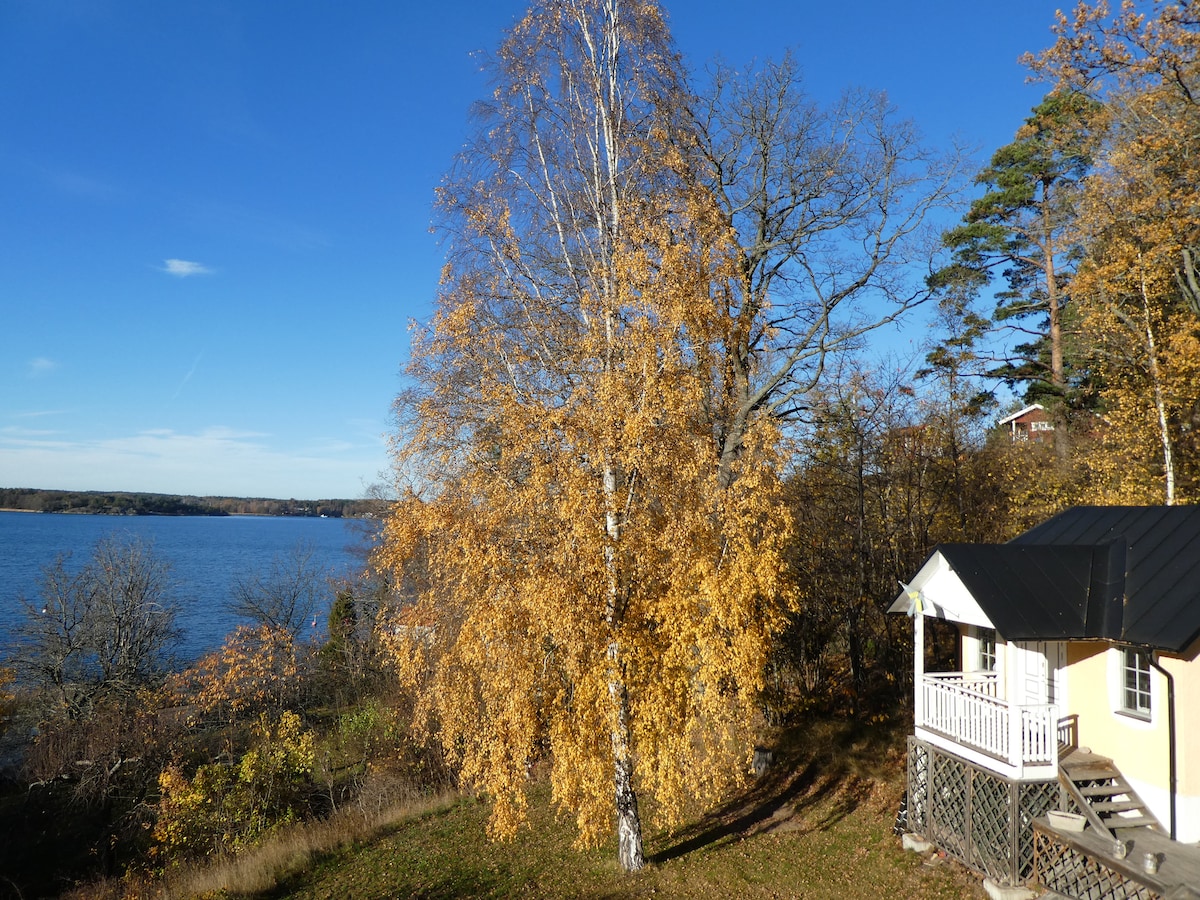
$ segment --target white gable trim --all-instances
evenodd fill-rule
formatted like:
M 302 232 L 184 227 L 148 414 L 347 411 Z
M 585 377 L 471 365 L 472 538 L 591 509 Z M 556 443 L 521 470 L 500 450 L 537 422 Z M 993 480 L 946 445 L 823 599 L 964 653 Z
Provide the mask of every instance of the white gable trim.
M 988 618 L 939 550 L 934 552 L 908 586 L 914 591 L 919 591 L 923 615 L 978 627 L 995 629 L 994 625 Z M 893 612 L 908 612 L 911 602 L 907 591 L 902 591 L 888 611 Z
M 1036 410 L 1044 410 L 1044 406 L 1039 403 L 1034 403 L 1023 408 L 1005 417 L 998 421 L 997 425 L 1006 425 L 1020 417 Z

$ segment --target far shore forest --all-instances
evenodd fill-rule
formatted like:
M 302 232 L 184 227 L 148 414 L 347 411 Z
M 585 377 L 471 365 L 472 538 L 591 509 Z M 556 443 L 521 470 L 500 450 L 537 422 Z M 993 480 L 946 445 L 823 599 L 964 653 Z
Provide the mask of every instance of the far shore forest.
M 130 492 L 70 491 L 18 488 L 0 488 L 0 511 L 82 514 L 168 516 L 215 516 L 238 515 L 283 516 L 327 516 L 331 518 L 362 518 L 377 515 L 380 505 L 378 501 L 359 499 L 324 499 L 318 500 L 251 498 L 177 495 Z
M 178 634 L 170 573 L 151 547 L 114 535 L 99 542 L 83 565 L 50 564 L 0 663 L 0 894 L 130 896 L 245 858 L 311 821 L 388 822 L 389 811 L 450 795 L 478 799 L 492 841 L 519 840 L 549 805 L 582 847 L 611 847 L 621 873 L 655 865 L 654 842 L 690 826 L 753 782 L 754 751 L 830 718 L 899 735 L 912 690 L 912 623 L 885 610 L 939 542 L 1003 542 L 1071 505 L 1185 504 L 1200 501 L 1200 12 L 1197 2 L 1083 3 L 1054 22 L 1054 42 L 1023 60 L 1045 95 L 986 161 L 926 141 L 882 93 L 857 88 L 826 104 L 805 94 L 801 57 L 685 68 L 656 1 L 539 0 L 485 62 L 493 88 L 435 200 L 446 263 L 431 319 L 414 326 L 405 389 L 397 398 L 387 501 L 285 501 L 2 490 L 5 508 L 134 514 L 368 515 L 382 518 L 355 579 L 324 583 L 301 548 L 236 581 L 227 603 L 247 624 L 182 672 L 169 661 Z M 930 323 L 923 360 L 885 364 L 867 354 L 878 328 L 917 320 Z M 1027 441 L 996 425 L 1007 413 L 1037 403 L 1047 419 Z M 927 668 L 955 668 L 955 634 L 933 628 Z M 894 786 L 903 778 L 902 749 L 870 777 Z M 324 644 L 305 641 L 313 615 L 328 616 Z M 260 894 L 286 896 L 285 871 Z

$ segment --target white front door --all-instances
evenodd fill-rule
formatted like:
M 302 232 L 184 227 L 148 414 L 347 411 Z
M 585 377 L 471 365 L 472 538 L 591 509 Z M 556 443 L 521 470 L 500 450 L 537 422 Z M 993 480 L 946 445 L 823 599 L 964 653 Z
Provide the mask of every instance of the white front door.
M 1021 686 L 1024 697 L 1023 704 L 1030 705 L 1057 704 L 1061 706 L 1064 701 L 1062 672 L 1064 665 L 1064 645 L 1060 642 L 1040 642 L 1021 642 L 1022 669 Z

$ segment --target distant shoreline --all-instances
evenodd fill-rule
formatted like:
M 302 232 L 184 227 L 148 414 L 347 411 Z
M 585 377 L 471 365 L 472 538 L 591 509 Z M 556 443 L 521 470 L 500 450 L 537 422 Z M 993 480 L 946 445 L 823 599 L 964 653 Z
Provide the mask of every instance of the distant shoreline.
M 184 517 L 207 518 L 313 518 L 352 519 L 366 519 L 377 518 L 375 514 L 368 512 L 357 515 L 347 515 L 335 516 L 258 513 L 245 512 L 241 513 L 137 513 L 99 512 L 88 510 L 47 510 L 0 507 L 0 513 L 15 513 L 41 515 L 102 515 L 127 518 L 132 517 L 180 518 Z
M 218 517 L 234 515 L 271 517 L 376 518 L 384 511 L 386 503 L 376 500 L 357 500 L 335 499 L 306 500 L 157 494 L 138 492 L 71 491 L 18 488 L 0 488 L 0 511 L 127 516 L 177 516 Z

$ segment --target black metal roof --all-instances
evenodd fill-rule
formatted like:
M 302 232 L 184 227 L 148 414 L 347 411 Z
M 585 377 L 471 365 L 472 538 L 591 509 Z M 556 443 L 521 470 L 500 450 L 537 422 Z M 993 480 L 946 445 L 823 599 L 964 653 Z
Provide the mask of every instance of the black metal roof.
M 1106 639 L 1180 653 L 1200 637 L 1200 507 L 1074 507 L 1002 545 L 945 544 L 939 550 L 1001 635 L 1013 640 L 1057 640 Z

